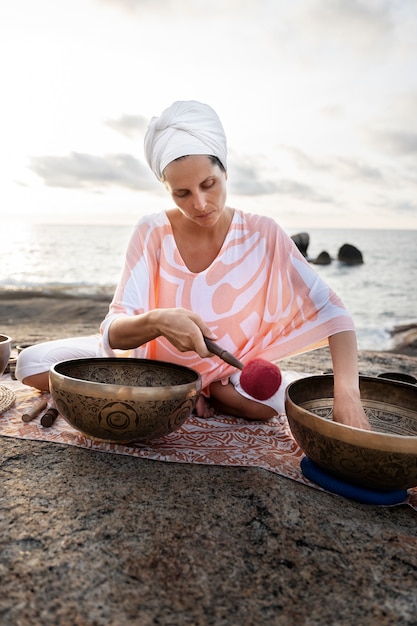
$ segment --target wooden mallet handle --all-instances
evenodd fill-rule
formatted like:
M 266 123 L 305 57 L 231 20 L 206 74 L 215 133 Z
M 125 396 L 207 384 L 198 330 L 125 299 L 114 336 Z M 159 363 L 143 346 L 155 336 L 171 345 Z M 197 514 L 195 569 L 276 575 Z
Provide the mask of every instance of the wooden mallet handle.
M 244 366 L 242 362 L 240 361 L 233 355 L 211 340 L 204 336 L 204 340 L 208 350 L 219 357 L 224 361 L 229 364 L 243 371 Z

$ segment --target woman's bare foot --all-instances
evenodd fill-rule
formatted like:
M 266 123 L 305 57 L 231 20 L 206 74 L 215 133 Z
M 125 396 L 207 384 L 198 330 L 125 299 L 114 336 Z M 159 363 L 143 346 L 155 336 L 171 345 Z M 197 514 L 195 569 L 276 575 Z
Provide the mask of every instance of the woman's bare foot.
M 194 411 L 198 417 L 209 418 L 214 416 L 215 410 L 210 404 L 207 398 L 201 395 L 200 395 L 197 401 Z

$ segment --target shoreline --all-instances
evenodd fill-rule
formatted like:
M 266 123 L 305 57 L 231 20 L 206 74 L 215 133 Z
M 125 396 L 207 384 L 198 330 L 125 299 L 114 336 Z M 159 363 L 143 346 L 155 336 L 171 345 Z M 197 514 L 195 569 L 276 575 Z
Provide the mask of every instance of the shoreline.
M 89 335 L 98 333 L 100 324 L 106 315 L 113 294 L 105 293 L 100 294 L 76 295 L 60 292 L 41 292 L 20 290 L 16 292 L 0 292 L 0 333 L 13 337 L 13 346 L 20 344 L 27 344 L 69 337 Z M 392 342 L 392 347 L 387 350 L 374 350 L 373 352 L 400 354 L 417 358 L 417 322 L 395 326 L 391 332 Z

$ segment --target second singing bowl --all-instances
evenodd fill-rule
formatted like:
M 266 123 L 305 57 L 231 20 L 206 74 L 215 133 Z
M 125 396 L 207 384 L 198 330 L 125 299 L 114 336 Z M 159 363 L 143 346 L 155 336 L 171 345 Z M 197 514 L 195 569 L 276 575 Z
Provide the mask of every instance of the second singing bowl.
M 332 418 L 334 387 L 333 376 L 323 375 L 304 378 L 289 384 L 286 394 L 286 408 L 288 420 L 293 436 L 305 454 L 322 469 L 335 477 L 364 488 L 388 491 L 417 487 L 417 387 L 411 384 L 361 376 L 360 381 L 362 403 L 372 428 L 369 432 L 334 422 Z
M 10 357 L 12 346 L 12 338 L 6 335 L 0 334 L 0 377 L 4 372 Z
M 68 423 L 83 434 L 92 439 L 110 442 L 129 443 L 162 437 L 178 429 L 190 417 L 198 398 L 201 387 L 201 378 L 197 372 L 189 368 L 161 361 L 129 358 L 90 358 L 64 361 L 54 365 L 50 371 L 50 390 L 58 410 Z

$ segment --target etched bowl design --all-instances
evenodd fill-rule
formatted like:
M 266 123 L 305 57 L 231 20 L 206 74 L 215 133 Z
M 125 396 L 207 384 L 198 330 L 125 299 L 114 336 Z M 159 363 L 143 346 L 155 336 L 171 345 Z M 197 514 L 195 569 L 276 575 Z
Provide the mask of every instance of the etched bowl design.
M 365 488 L 387 491 L 417 487 L 417 386 L 381 378 L 360 376 L 362 404 L 372 427 L 372 431 L 365 431 L 333 422 L 332 413 L 334 390 L 333 376 L 323 375 L 301 379 L 290 384 L 286 393 L 286 411 L 292 434 L 306 455 L 324 470 L 338 478 Z
M 162 437 L 178 429 L 190 416 L 196 404 L 201 388 L 201 379 L 199 373 L 189 368 L 156 360 L 125 358 L 92 358 L 60 362 L 52 367 L 50 373 L 50 383 L 51 393 L 58 410 L 68 423 L 91 439 L 110 442 L 129 443 Z

